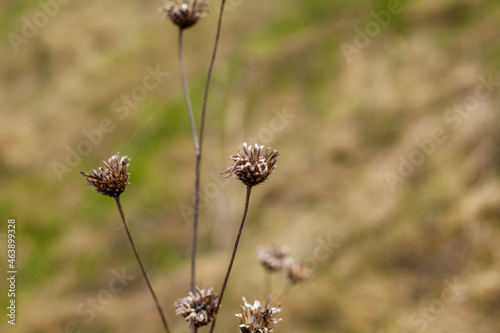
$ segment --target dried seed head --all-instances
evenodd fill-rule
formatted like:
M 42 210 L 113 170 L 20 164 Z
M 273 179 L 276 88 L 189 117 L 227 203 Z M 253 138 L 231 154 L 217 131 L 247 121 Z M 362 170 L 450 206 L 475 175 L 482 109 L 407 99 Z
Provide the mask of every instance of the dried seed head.
M 273 307 L 269 305 L 270 297 L 268 297 L 266 304 L 262 307 L 258 299 L 254 302 L 253 306 L 247 302 L 247 301 L 243 296 L 244 305 L 241 307 L 242 313 L 235 314 L 240 320 L 239 328 L 242 333 L 265 333 L 272 332 L 274 325 L 278 323 L 282 319 L 273 318 L 274 314 L 280 312 L 280 307 Z
M 90 174 L 82 172 L 80 173 L 87 178 L 88 184 L 94 186 L 97 192 L 110 197 L 118 197 L 126 188 L 129 183 L 128 181 L 130 174 L 127 173 L 128 163 L 131 160 L 126 156 L 120 157 L 118 153 L 108 159 L 108 162 L 102 161 L 106 168 L 92 169 Z
M 286 263 L 288 259 L 289 248 L 286 246 L 278 247 L 274 245 L 270 247 L 265 249 L 260 249 L 258 252 L 258 259 L 265 269 L 271 272 L 280 271 Z
M 198 327 L 206 325 L 216 317 L 217 306 L 219 298 L 219 295 L 214 293 L 213 288 L 207 290 L 196 287 L 195 293 L 189 292 L 188 296 L 177 300 L 175 303 L 176 309 L 175 315 L 182 315 L 186 321 L 189 321 L 190 327 L 194 325 Z
M 279 155 L 279 151 L 271 151 L 269 147 L 262 155 L 263 146 L 259 146 L 256 144 L 248 146 L 246 142 L 243 145 L 243 152 L 238 151 L 238 153 L 229 157 L 235 164 L 229 167 L 225 173 L 227 173 L 237 178 L 246 185 L 251 187 L 259 184 L 265 181 L 275 168 L 276 160 Z
M 310 269 L 307 268 L 302 262 L 295 260 L 290 260 L 288 264 L 287 265 L 287 277 L 291 283 L 295 284 L 303 281 L 310 277 L 311 273 Z
M 170 18 L 174 24 L 178 26 L 182 29 L 187 28 L 195 24 L 198 20 L 204 13 L 208 12 L 208 4 L 203 0 L 191 0 L 187 1 L 183 1 L 169 2 L 164 3 L 162 10 L 165 14 L 165 18 Z

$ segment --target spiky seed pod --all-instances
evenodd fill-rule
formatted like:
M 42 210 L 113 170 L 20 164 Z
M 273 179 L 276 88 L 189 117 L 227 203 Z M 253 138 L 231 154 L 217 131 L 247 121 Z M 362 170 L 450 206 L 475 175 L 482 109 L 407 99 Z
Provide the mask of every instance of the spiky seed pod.
M 272 332 L 274 325 L 278 323 L 282 319 L 272 318 L 277 313 L 281 311 L 280 307 L 273 307 L 269 305 L 270 299 L 269 296 L 264 307 L 260 303 L 257 299 L 252 306 L 243 296 L 244 305 L 239 307 L 241 307 L 242 313 L 235 314 L 240 320 L 239 328 L 242 333 L 265 333 Z
M 200 17 L 208 11 L 208 4 L 203 0 L 190 0 L 188 1 L 184 1 L 168 2 L 164 3 L 162 10 L 165 14 L 165 18 L 170 18 L 172 22 L 178 26 L 182 29 L 188 28 L 196 23 Z
M 213 288 L 209 288 L 208 290 L 202 289 L 196 286 L 195 292 L 189 292 L 188 296 L 177 300 L 175 303 L 176 309 L 175 315 L 182 315 L 189 323 L 190 327 L 193 325 L 197 327 L 206 325 L 216 317 L 217 306 L 219 298 L 219 295 L 214 293 Z
M 103 195 L 111 197 L 117 197 L 126 190 L 127 185 L 129 184 L 128 180 L 130 175 L 127 171 L 129 159 L 127 156 L 120 157 L 118 153 L 109 158 L 107 162 L 103 161 L 105 168 L 101 167 L 97 169 L 92 169 L 90 173 L 81 172 L 81 174 L 87 178 L 87 183 L 95 187 L 95 190 Z
M 260 249 L 258 252 L 258 259 L 265 269 L 271 272 L 275 272 L 281 270 L 285 265 L 288 259 L 289 247 L 285 246 L 278 247 L 274 245 L 268 248 L 264 249 Z
M 294 284 L 301 282 L 305 280 L 310 277 L 311 273 L 310 269 L 305 266 L 302 262 L 295 260 L 290 260 L 287 264 L 287 277 L 290 282 Z
M 234 163 L 231 167 L 229 167 L 225 173 L 237 178 L 249 187 L 255 186 L 265 181 L 274 170 L 277 158 L 279 156 L 279 152 L 271 149 L 270 147 L 262 154 L 263 147 L 256 144 L 248 146 L 245 142 L 243 145 L 243 152 L 238 151 L 238 153 L 229 157 Z

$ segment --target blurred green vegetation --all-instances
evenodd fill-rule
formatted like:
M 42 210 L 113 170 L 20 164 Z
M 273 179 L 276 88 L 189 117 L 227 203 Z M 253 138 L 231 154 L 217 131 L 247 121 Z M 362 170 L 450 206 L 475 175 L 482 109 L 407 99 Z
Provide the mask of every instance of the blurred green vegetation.
M 202 199 L 210 196 L 209 184 L 218 184 L 218 192 L 201 210 L 198 285 L 220 287 L 244 201 L 244 186 L 219 175 L 228 165 L 228 159 L 249 137 L 259 137 L 281 152 L 277 170 L 265 184 L 254 189 L 247 224 L 218 324 L 220 332 L 237 331 L 236 313 L 242 298 L 263 300 L 263 273 L 254 251 L 261 245 L 288 244 L 296 257 L 316 259 L 312 278 L 295 288 L 281 300 L 283 321 L 276 326 L 275 332 L 496 332 L 500 326 L 497 310 L 500 305 L 499 210 L 500 204 L 498 91 L 494 91 L 472 111 L 463 113 L 458 128 L 451 127 L 444 114 L 474 94 L 482 77 L 499 81 L 500 3 L 492 0 L 402 1 L 400 11 L 348 60 L 341 50 L 342 42 L 355 46 L 357 28 L 366 33 L 367 23 L 377 24 L 372 13 L 388 10 L 390 1 L 275 1 L 231 1 L 226 12 L 209 101 L 202 178 Z M 161 332 L 161 327 L 122 228 L 114 202 L 91 191 L 79 173 L 93 168 L 118 151 L 131 157 L 131 183 L 122 200 L 134 237 L 175 332 L 188 331 L 183 319 L 174 317 L 173 301 L 187 294 L 192 224 L 180 208 L 192 204 L 194 159 L 177 64 L 177 30 L 156 11 L 161 2 L 121 2 L 109 0 L 61 4 L 57 13 L 16 51 L 9 40 L 13 33 L 22 35 L 24 22 L 42 10 L 38 2 L 6 1 L 0 14 L 1 49 L 0 214 L 4 219 L 16 217 L 18 230 L 18 325 L 14 328 L 0 321 L 1 332 L 63 332 L 67 323 L 74 321 L 83 332 Z M 185 61 L 197 124 L 215 30 L 217 9 L 185 33 Z M 138 277 L 88 322 L 76 309 L 107 286 L 115 271 L 125 270 Z M 115 128 L 59 180 L 52 163 L 65 163 L 68 147 L 75 149 L 86 138 L 82 132 L 97 129 L 102 118 L 109 118 Z M 112 104 L 141 85 L 148 68 L 158 68 L 169 75 L 122 119 Z M 397 175 L 401 161 L 422 150 L 416 142 L 430 138 L 434 129 L 443 129 L 447 137 L 407 176 L 391 185 L 386 174 Z M 454 279 L 467 287 L 459 298 L 425 321 L 420 311 L 428 309 Z M 263 134 L 277 114 L 287 113 L 295 116 L 268 138 Z M 339 244 L 323 261 L 315 257 L 316 248 L 326 236 Z M 277 276 L 273 280 L 273 292 L 287 290 L 286 281 Z M 4 310 L 8 300 L 1 282 L 0 304 Z

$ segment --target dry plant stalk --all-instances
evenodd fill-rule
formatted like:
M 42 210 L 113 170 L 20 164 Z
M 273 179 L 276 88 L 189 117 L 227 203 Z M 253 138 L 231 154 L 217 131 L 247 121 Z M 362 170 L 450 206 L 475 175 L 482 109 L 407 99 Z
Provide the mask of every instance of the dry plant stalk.
M 229 167 L 225 173 L 239 179 L 247 187 L 244 211 L 233 249 L 231 257 L 221 289 L 219 302 L 217 312 L 222 300 L 234 262 L 240 239 L 246 219 L 252 187 L 264 182 L 274 170 L 276 166 L 276 159 L 279 154 L 277 151 L 271 151 L 269 147 L 265 153 L 261 155 L 263 147 L 256 144 L 248 146 L 245 142 L 243 145 L 243 152 L 238 151 L 238 153 L 229 157 L 235 164 Z M 209 332 L 213 333 L 217 318 L 215 318 Z
M 162 321 L 164 328 L 167 333 L 170 333 L 169 327 L 167 321 L 157 297 L 156 293 L 148 276 L 135 244 L 124 215 L 122 206 L 120 200 L 120 195 L 126 190 L 130 175 L 127 171 L 130 159 L 126 156 L 120 157 L 118 153 L 108 159 L 108 162 L 102 161 L 106 168 L 93 169 L 91 170 L 92 174 L 81 172 L 82 175 L 87 178 L 87 183 L 95 188 L 97 192 L 115 199 L 118 209 L 130 243 L 135 255 L 153 298 Z
M 208 71 L 204 92 L 199 133 L 197 132 L 194 114 L 190 100 L 183 59 L 183 31 L 194 25 L 208 10 L 208 4 L 202 0 L 187 0 L 164 3 L 163 10 L 166 18 L 172 21 L 179 28 L 178 39 L 179 65 L 184 96 L 189 119 L 195 156 L 195 183 L 190 289 L 188 296 L 178 299 L 175 303 L 177 315 L 182 315 L 195 333 L 199 327 L 211 324 L 210 333 L 214 332 L 217 316 L 235 259 L 242 232 L 247 216 L 251 192 L 254 187 L 265 182 L 275 169 L 279 152 L 268 148 L 264 151 L 262 145 L 244 143 L 242 150 L 228 158 L 234 163 L 224 173 L 241 181 L 246 187 L 246 198 L 242 217 L 222 286 L 219 294 L 215 293 L 212 287 L 206 290 L 196 286 L 196 262 L 199 204 L 200 170 L 207 105 L 211 79 L 220 37 L 225 0 L 221 4 L 213 50 Z M 125 156 L 120 158 L 118 153 L 104 163 L 105 168 L 94 169 L 89 173 L 81 173 L 87 178 L 87 182 L 95 188 L 97 192 L 115 199 L 124 226 L 132 248 L 156 305 L 166 332 L 171 333 L 156 294 L 137 250 L 125 218 L 119 196 L 126 190 L 130 174 L 127 171 L 129 159 Z M 274 325 L 281 320 L 273 317 L 281 309 L 269 305 L 270 297 L 264 306 L 257 300 L 252 306 L 243 297 L 244 305 L 240 307 L 243 313 L 235 315 L 240 319 L 239 329 L 243 333 L 263 333 L 272 332 Z M 260 261 L 268 271 L 277 271 L 286 266 L 289 278 L 294 284 L 303 280 L 310 274 L 301 264 L 296 262 L 288 263 L 288 249 L 273 247 L 267 251 L 259 254 Z
M 200 172 L 203 144 L 204 130 L 209 89 L 219 41 L 225 4 L 225 0 L 222 0 L 213 51 L 209 67 L 205 89 L 201 114 L 201 123 L 199 135 L 197 135 L 193 112 L 190 100 L 183 60 L 183 30 L 195 24 L 208 10 L 208 4 L 203 0 L 191 0 L 187 1 L 166 2 L 163 7 L 166 17 L 179 27 L 178 41 L 179 59 L 179 64 L 184 95 L 189 118 L 194 146 L 195 156 L 195 179 L 194 202 L 192 247 L 191 266 L 191 291 L 195 292 L 196 276 L 196 259 L 199 210 L 199 200 Z

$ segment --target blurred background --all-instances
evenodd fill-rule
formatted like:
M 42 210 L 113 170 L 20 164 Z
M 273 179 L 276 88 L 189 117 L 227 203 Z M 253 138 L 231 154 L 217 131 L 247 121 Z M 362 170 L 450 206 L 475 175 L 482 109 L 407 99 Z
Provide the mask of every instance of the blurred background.
M 239 182 L 219 175 L 231 164 L 227 157 L 241 148 L 242 141 L 257 142 L 280 150 L 277 169 L 267 182 L 253 190 L 247 223 L 218 322 L 218 332 L 237 332 L 240 298 L 264 300 L 264 273 L 255 256 L 259 246 L 288 245 L 293 256 L 304 261 L 313 271 L 310 279 L 290 289 L 283 273 L 273 274 L 272 291 L 283 307 L 275 332 L 498 332 L 500 328 L 500 180 L 499 176 L 500 2 L 492 0 L 346 1 L 263 1 L 228 0 L 209 102 L 202 169 L 200 233 L 197 285 L 220 289 L 243 208 L 245 189 Z M 79 173 L 97 167 L 117 151 L 130 157 L 131 183 L 121 199 L 135 240 L 174 332 L 189 331 L 182 318 L 174 316 L 173 301 L 188 294 L 189 284 L 194 157 L 177 62 L 177 29 L 161 15 L 161 1 L 2 1 L 1 13 L 0 165 L 1 267 L 6 267 L 6 219 L 17 220 L 17 326 L 8 325 L 4 312 L 8 302 L 5 279 L 0 282 L 1 332 L 162 332 L 161 323 L 127 239 L 113 200 L 93 192 Z M 185 32 L 185 62 L 197 124 L 220 3 L 210 3 L 211 13 Z

